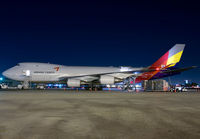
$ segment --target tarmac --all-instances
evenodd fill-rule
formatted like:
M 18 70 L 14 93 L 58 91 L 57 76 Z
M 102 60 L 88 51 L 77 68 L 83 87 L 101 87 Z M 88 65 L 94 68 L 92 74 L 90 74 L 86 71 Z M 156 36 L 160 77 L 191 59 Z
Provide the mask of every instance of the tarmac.
M 95 92 L 81 91 L 74 91 L 44 90 L 40 91 L 34 90 L 27 90 L 25 91 L 0 91 L 0 139 L 195 139 L 200 138 L 200 93 L 195 92 L 181 93 L 147 92 L 143 93 L 113 92 L 99 91 Z

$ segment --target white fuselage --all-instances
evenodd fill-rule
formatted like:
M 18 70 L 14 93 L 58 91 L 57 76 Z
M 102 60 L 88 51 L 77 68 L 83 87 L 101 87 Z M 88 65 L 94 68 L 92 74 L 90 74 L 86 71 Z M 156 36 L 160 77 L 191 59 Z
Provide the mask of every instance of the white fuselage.
M 113 73 L 108 75 L 115 77 L 119 79 L 123 79 L 129 76 L 130 76 L 130 74 L 120 73 L 121 72 L 129 70 L 133 70 L 133 68 L 128 67 L 97 67 L 77 66 L 66 66 L 53 64 L 45 63 L 19 63 L 18 65 L 13 67 L 9 69 L 4 72 L 3 73 L 4 76 L 13 80 L 22 81 L 26 80 L 28 77 L 30 81 L 35 82 L 57 82 L 62 80 L 60 79 L 65 79 L 69 78 L 81 80 L 88 82 L 99 79 L 98 75 L 104 75 L 108 73 Z M 135 75 L 132 72 L 131 75 Z M 139 68 L 134 68 L 135 69 L 141 69 Z

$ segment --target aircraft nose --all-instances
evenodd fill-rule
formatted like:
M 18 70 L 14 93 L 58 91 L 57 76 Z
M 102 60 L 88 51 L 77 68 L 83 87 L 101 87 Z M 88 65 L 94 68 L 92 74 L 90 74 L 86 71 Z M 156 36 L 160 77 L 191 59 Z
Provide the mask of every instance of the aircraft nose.
M 19 76 L 22 75 L 20 73 L 20 69 L 19 71 L 18 67 L 15 67 L 8 69 L 2 73 L 3 76 L 9 79 L 14 80 L 23 80 L 23 77 Z
M 7 70 L 3 72 L 2 75 L 8 78 L 12 77 L 10 75 L 10 74 L 9 70 Z

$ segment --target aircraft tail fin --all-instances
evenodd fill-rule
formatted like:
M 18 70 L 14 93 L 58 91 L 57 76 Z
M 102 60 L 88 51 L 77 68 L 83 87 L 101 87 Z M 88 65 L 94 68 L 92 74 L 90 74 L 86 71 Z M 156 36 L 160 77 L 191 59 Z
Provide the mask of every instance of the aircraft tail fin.
M 180 60 L 185 47 L 185 44 L 177 44 L 173 47 L 160 58 L 152 65 L 148 68 L 150 69 L 154 69 L 157 70 L 164 69 L 175 66 L 178 62 L 179 63 Z
M 186 70 L 188 70 L 196 67 L 179 68 L 174 68 L 174 65 L 175 67 L 177 63 L 179 63 L 185 47 L 185 44 L 177 44 L 168 51 L 160 58 L 153 64 L 152 65 L 148 67 L 149 72 L 142 73 L 141 75 L 136 78 L 135 82 L 137 83 L 142 81 L 143 80 L 157 79 L 178 74 Z

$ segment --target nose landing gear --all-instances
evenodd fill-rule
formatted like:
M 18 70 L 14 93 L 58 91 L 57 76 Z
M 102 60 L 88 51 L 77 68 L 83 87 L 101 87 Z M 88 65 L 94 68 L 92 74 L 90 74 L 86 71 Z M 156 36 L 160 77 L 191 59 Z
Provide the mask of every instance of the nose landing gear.
M 22 84 L 22 88 L 20 89 L 30 89 L 31 73 L 31 71 L 30 70 L 27 70 L 23 71 L 23 73 L 25 77 L 25 78 Z
M 22 89 L 29 89 L 30 88 L 30 84 L 29 80 L 25 80 L 22 84 Z

